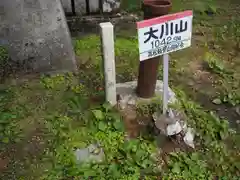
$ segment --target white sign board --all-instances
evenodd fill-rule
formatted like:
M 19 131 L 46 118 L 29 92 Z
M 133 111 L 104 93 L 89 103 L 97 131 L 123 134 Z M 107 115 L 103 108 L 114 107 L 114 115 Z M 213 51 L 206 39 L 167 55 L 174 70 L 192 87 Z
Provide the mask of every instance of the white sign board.
M 172 52 L 191 46 L 192 26 L 192 21 L 193 15 L 192 11 L 186 11 L 178 13 L 167 15 L 147 20 L 137 22 L 138 36 L 139 45 L 140 61 L 155 57 Z

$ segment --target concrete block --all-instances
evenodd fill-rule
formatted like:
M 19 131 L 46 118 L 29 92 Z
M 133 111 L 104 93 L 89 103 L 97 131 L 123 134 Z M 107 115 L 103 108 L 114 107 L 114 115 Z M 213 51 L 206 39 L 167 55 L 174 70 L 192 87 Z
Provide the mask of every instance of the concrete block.
M 30 71 L 37 72 L 62 71 L 76 71 L 76 66 L 75 57 L 72 42 L 62 6 L 59 0 L 26 0 L 22 1 L 16 0 L 7 1 L 0 1 L 0 21 L 1 19 L 0 28 L 0 39 L 3 39 L 7 41 L 7 45 L 9 49 L 9 54 L 11 59 Z

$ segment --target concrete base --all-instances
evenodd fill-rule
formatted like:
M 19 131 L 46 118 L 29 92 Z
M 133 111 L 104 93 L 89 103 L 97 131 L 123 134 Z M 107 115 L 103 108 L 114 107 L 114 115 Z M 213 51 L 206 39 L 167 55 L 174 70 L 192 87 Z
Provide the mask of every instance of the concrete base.
M 161 110 L 158 111 L 153 114 L 152 115 L 155 122 L 155 125 L 157 129 L 159 129 L 161 134 L 167 136 L 180 135 L 186 144 L 191 147 L 194 148 L 194 133 L 193 129 L 188 127 L 186 123 L 186 118 L 183 113 L 177 111 L 170 108 L 169 107 L 168 112 L 169 112 L 167 116 L 162 114 Z M 137 97 L 135 90 L 136 90 L 137 85 L 137 81 L 130 81 L 132 82 L 121 83 L 116 85 L 116 90 L 118 97 L 118 105 L 122 112 L 123 112 L 124 116 L 125 121 L 129 119 L 131 120 L 129 121 L 139 121 L 140 118 L 137 115 L 134 109 L 137 104 L 137 103 L 142 102 L 150 103 L 152 99 L 153 98 L 146 99 Z M 161 99 L 163 92 L 163 82 L 159 80 L 157 80 L 155 92 L 156 97 L 160 97 Z M 177 101 L 175 94 L 169 87 L 168 90 L 168 102 L 169 104 L 176 103 Z M 131 113 L 124 113 L 129 111 L 129 109 L 133 109 Z
M 117 95 L 118 95 L 120 100 L 119 99 L 118 103 L 121 109 L 125 109 L 128 105 L 132 106 L 137 104 L 137 102 L 142 101 L 148 101 L 150 102 L 152 98 L 146 99 L 137 97 L 136 90 L 137 85 L 137 81 L 132 81 L 130 82 L 120 83 L 116 85 L 116 89 Z M 162 97 L 163 91 L 163 82 L 159 80 L 157 80 L 156 87 L 155 91 L 156 97 Z M 175 93 L 169 88 L 168 89 L 168 102 L 171 103 L 175 103 L 176 101 Z

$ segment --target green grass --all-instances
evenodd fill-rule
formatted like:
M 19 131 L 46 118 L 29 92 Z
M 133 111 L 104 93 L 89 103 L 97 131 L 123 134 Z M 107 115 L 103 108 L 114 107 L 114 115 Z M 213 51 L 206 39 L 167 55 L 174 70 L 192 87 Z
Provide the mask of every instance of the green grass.
M 94 176 L 94 179 L 121 179 L 138 180 L 141 173 L 148 174 L 147 179 L 156 179 L 160 176 L 166 179 L 212 179 L 217 176 L 221 179 L 239 179 L 239 134 L 229 128 L 229 123 L 237 129 L 235 125 L 238 116 L 234 114 L 239 105 L 240 60 L 239 49 L 239 22 L 237 14 L 240 9 L 239 4 L 212 1 L 205 2 L 186 0 L 182 2 L 174 0 L 173 12 L 186 9 L 194 9 L 194 17 L 193 40 L 191 48 L 171 54 L 170 67 L 170 83 L 179 100 L 179 104 L 173 106 L 185 113 L 187 121 L 196 131 L 196 149 L 192 152 L 174 152 L 167 154 L 160 153 L 157 160 L 152 157 L 156 156 L 157 146 L 155 141 L 144 134 L 135 140 L 129 141 L 124 141 L 125 135 L 122 119 L 118 111 L 103 102 L 104 89 L 103 76 L 103 65 L 102 61 L 99 36 L 92 35 L 79 39 L 74 39 L 75 52 L 78 57 L 79 70 L 77 75 L 67 74 L 52 76 L 45 76 L 27 81 L 17 85 L 1 85 L 0 97 L 0 179 L 36 179 L 43 180 L 86 179 L 90 176 Z M 133 29 L 122 31 L 120 27 L 115 39 L 117 82 L 123 82 L 137 79 L 138 67 L 138 47 L 136 35 L 132 36 Z M 86 147 L 90 144 L 99 141 L 105 152 L 106 158 L 102 163 L 78 164 L 74 158 L 74 149 Z M 140 107 L 143 114 L 147 114 L 159 105 L 154 103 L 154 107 Z M 207 16 L 204 11 L 210 9 L 215 12 L 214 16 Z M 159 68 L 159 79 L 162 79 L 162 64 Z M 6 57 L 5 53 L 1 53 L 0 57 Z M 2 169 L 2 165 L 8 165 L 8 167 Z M 9 161 L 1 161 L 5 158 Z
M 6 145 L 15 144 L 16 149 L 19 144 L 23 143 L 26 138 L 30 140 L 29 143 L 34 143 L 28 131 L 35 126 L 41 127 L 43 132 L 40 136 L 40 142 L 43 146 L 41 152 L 36 152 L 32 150 L 27 150 L 28 153 L 34 153 L 34 159 L 22 159 L 16 155 L 16 157 L 11 157 L 23 168 L 18 168 L 13 171 L 18 178 L 23 177 L 43 179 L 64 179 L 74 177 L 78 179 L 89 176 L 100 177 L 104 179 L 138 179 L 141 171 L 152 175 L 150 179 L 159 176 L 160 171 L 162 176 L 170 178 L 177 177 L 204 179 L 209 178 L 215 175 L 223 176 L 231 179 L 236 175 L 238 165 L 236 161 L 237 154 L 234 150 L 236 141 L 233 141 L 234 147 L 229 148 L 223 143 L 229 138 L 232 140 L 236 135 L 229 131 L 227 121 L 221 120 L 213 113 L 205 111 L 202 107 L 191 101 L 189 101 L 185 94 L 178 90 L 175 90 L 181 103 L 176 107 L 186 112 L 189 124 L 197 130 L 197 138 L 196 145 L 199 147 L 197 151 L 190 153 L 170 153 L 169 158 L 169 162 L 163 166 L 157 166 L 162 160 L 157 161 L 151 158 L 156 152 L 156 142 L 146 139 L 144 135 L 138 139 L 127 142 L 124 141 L 124 130 L 121 117 L 117 111 L 113 109 L 107 104 L 93 106 L 87 103 L 89 99 L 87 88 L 83 85 L 77 85 L 73 83 L 76 77 L 71 75 L 60 75 L 53 77 L 43 77 L 39 83 L 30 82 L 21 87 L 12 88 L 11 92 L 18 101 L 14 100 L 15 108 L 14 112 L 21 112 L 23 106 L 25 110 L 17 122 L 12 120 L 8 122 L 7 127 L 11 128 L 21 122 L 22 123 L 30 119 L 32 125 L 22 126 L 21 136 L 12 133 L 10 141 L 1 141 Z M 85 147 L 94 142 L 100 142 L 106 154 L 106 160 L 102 163 L 97 163 L 78 165 L 74 158 L 74 149 Z M 1 179 L 6 178 L 6 174 L 4 172 Z M 20 141 L 14 141 L 20 137 Z M 37 89 L 41 94 L 37 94 Z M 17 94 L 20 90 L 21 95 Z M 14 131 L 18 132 L 21 128 Z M 37 148 L 41 147 L 38 143 Z M 25 107 L 24 104 L 30 105 Z M 24 146 L 29 147 L 26 143 Z

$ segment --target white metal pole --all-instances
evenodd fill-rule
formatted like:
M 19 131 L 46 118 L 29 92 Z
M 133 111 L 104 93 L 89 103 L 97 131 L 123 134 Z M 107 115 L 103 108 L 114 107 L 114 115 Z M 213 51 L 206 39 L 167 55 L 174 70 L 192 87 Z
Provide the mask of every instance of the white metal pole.
M 115 61 L 114 42 L 114 31 L 113 26 L 110 22 L 106 22 L 104 23 L 100 23 L 101 36 L 102 46 L 102 51 L 104 64 L 104 68 L 105 88 L 105 100 L 114 106 L 117 102 L 116 97 L 116 80 L 115 65 Z
M 168 75 L 169 71 L 168 73 L 169 67 L 169 56 L 168 54 L 164 54 L 163 57 L 163 113 L 165 116 L 168 109 Z

